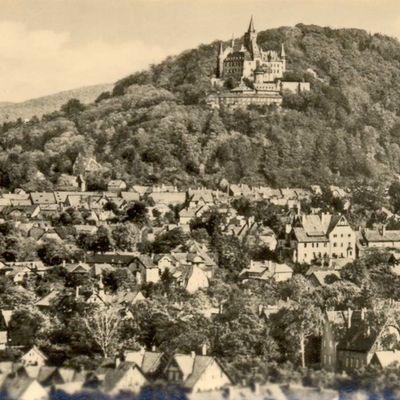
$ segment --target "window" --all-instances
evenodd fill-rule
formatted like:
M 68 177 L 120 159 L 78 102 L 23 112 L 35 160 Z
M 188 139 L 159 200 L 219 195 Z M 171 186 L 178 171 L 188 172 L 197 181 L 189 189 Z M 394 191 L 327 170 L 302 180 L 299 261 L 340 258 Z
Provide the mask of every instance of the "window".
M 351 234 L 348 234 L 348 237 L 351 237 Z
M 333 247 L 337 247 L 335 246 L 337 245 L 335 241 L 333 244 Z
M 342 239 L 343 238 L 343 234 L 341 234 Z
M 337 236 L 337 234 L 334 234 L 333 237 L 336 238 Z

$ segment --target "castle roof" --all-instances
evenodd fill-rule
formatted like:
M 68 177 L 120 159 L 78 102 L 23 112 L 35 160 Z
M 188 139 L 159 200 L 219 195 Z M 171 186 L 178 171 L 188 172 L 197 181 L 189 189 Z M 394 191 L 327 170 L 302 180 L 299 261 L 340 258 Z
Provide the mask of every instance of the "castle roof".
M 255 32 L 253 17 L 252 15 L 250 21 L 249 25 L 248 32 Z

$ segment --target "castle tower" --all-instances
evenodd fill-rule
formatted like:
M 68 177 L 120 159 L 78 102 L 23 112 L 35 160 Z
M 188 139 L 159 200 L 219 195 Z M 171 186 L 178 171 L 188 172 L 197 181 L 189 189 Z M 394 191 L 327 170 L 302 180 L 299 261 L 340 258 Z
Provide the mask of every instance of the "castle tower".
M 255 70 L 254 73 L 254 82 L 257 86 L 257 84 L 262 84 L 264 79 L 264 71 L 260 65 L 258 65 Z
M 286 55 L 284 45 L 282 42 L 281 49 L 281 56 L 283 67 L 283 72 L 287 71 L 286 70 Z
M 251 16 L 251 18 L 248 29 L 244 36 L 244 44 L 247 49 L 251 54 L 253 58 L 258 58 L 260 57 L 259 50 L 257 43 L 257 33 L 254 27 L 253 16 Z
M 221 41 L 220 43 L 218 57 L 218 58 L 217 77 L 221 79 L 223 76 L 224 55 L 223 45 Z

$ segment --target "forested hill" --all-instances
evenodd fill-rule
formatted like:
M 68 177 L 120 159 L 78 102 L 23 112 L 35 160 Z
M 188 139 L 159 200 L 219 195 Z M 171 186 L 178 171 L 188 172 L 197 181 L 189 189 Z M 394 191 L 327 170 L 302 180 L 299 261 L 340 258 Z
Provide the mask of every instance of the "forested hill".
M 83 103 L 92 103 L 103 91 L 111 89 L 113 85 L 109 84 L 98 84 L 60 92 L 46 96 L 31 99 L 21 102 L 0 102 L 0 123 L 20 118 L 24 120 L 32 117 L 35 115 L 39 117 L 46 113 L 52 112 L 57 110 L 70 99 L 75 98 L 79 99 Z
M 105 93 L 93 104 L 84 107 L 77 102 L 70 102 L 60 111 L 26 123 L 4 124 L 0 138 L 2 149 L 0 157 L 0 185 L 33 189 L 51 188 L 61 173 L 70 173 L 78 152 L 94 155 L 105 168 L 104 176 L 90 177 L 90 188 L 100 187 L 111 177 L 119 177 L 130 183 L 171 182 L 180 185 L 215 184 L 224 178 L 231 182 L 263 183 L 277 186 L 335 183 L 351 185 L 361 181 L 380 182 L 400 172 L 400 43 L 392 38 L 355 29 L 335 29 L 298 25 L 259 32 L 259 43 L 266 49 L 279 49 L 281 42 L 285 43 L 292 78 L 300 76 L 311 81 L 312 91 L 301 95 L 285 95 L 283 109 L 252 109 L 245 111 L 221 112 L 209 110 L 204 104 L 205 95 L 211 90 L 209 80 L 214 68 L 218 42 L 212 43 L 170 58 L 146 71 L 132 75 L 117 82 L 111 94 Z M 318 80 L 303 72 L 310 68 L 318 74 Z

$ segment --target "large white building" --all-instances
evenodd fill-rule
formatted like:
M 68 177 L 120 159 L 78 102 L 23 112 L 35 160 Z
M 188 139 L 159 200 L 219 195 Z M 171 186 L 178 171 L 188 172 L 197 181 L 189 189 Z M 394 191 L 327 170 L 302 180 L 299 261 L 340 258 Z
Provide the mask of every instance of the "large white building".
M 354 260 L 356 256 L 356 235 L 344 215 L 332 215 L 327 213 L 319 215 L 301 215 L 295 222 L 289 235 L 290 246 L 293 251 L 293 261 L 300 263 L 310 263 L 317 260 L 326 261 L 333 259 L 347 259 L 350 261 Z

